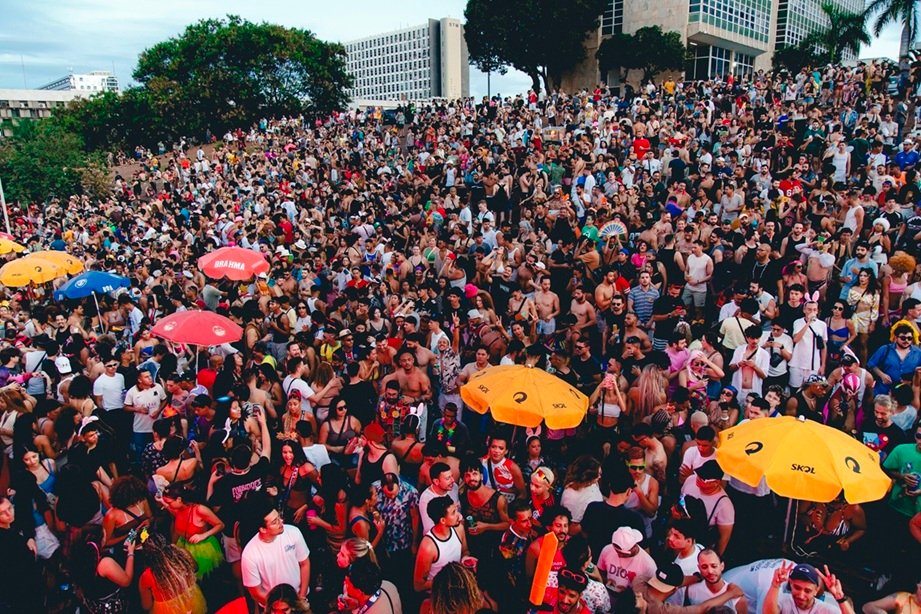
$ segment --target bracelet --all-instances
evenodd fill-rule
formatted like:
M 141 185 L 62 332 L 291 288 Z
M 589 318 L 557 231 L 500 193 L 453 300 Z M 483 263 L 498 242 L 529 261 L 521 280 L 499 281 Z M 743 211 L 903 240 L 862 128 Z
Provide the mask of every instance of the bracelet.
M 835 601 L 840 604 L 841 604 L 847 601 L 848 598 L 844 595 L 843 594 L 841 598 L 836 598 Z
M 134 553 L 130 553 L 126 555 L 128 556 L 126 557 L 131 558 L 135 556 Z

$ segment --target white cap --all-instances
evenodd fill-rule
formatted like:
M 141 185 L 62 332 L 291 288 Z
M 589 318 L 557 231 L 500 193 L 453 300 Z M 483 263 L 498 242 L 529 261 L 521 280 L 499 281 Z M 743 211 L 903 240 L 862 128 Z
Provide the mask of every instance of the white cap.
M 57 370 L 60 374 L 68 374 L 73 372 L 72 366 L 71 362 L 69 358 L 65 356 L 59 356 L 55 359 L 54 363 Z

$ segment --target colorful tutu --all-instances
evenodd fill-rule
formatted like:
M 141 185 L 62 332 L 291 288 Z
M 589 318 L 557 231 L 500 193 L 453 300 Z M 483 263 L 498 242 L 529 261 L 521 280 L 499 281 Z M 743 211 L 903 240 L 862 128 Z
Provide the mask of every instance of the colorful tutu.
M 197 563 L 197 568 L 196 576 L 199 580 L 205 577 L 212 571 L 221 565 L 224 560 L 224 555 L 220 544 L 215 536 L 211 536 L 206 539 L 196 544 L 192 544 L 183 537 L 178 538 L 177 545 L 188 552 Z

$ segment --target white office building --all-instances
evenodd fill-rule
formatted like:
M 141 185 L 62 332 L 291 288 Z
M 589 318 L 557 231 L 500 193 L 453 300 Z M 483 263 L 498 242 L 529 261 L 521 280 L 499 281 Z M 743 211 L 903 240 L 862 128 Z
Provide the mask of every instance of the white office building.
M 347 69 L 353 78 L 353 86 L 349 93 L 353 99 L 391 100 L 429 100 L 435 98 L 452 99 L 469 96 L 469 59 L 461 21 L 453 18 L 430 19 L 424 24 L 344 43 L 347 56 Z
M 94 92 L 75 90 L 59 90 L 55 91 L 36 89 L 0 89 L 0 138 L 10 136 L 13 131 L 13 126 L 20 121 L 38 120 L 48 118 L 57 110 L 64 109 L 72 100 L 90 97 Z
M 115 92 L 119 91 L 118 79 L 110 71 L 93 71 L 88 73 L 79 74 L 71 72 L 71 73 L 55 80 L 37 89 L 45 90 L 68 91 L 73 90 L 93 93 L 110 91 Z

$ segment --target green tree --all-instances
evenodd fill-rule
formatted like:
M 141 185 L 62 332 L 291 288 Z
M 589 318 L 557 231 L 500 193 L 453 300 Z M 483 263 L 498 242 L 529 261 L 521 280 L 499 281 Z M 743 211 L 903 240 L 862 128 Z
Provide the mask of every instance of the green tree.
M 23 122 L 16 125 L 12 136 L 0 142 L 0 175 L 3 179 L 5 192 L 11 202 L 40 202 L 51 196 L 63 197 L 81 193 L 84 178 L 101 168 L 100 160 L 84 151 L 82 140 L 78 135 L 68 131 L 60 122 L 53 118 L 36 122 Z
M 875 36 L 879 36 L 883 28 L 891 24 L 897 24 L 902 26 L 899 56 L 900 62 L 904 67 L 912 45 L 916 40 L 921 22 L 921 0 L 871 0 L 867 6 L 865 14 L 868 20 L 875 17 L 872 30 Z
M 609 71 L 617 69 L 621 80 L 626 77 L 626 70 L 642 67 L 642 60 L 636 50 L 634 35 L 618 33 L 603 40 L 596 54 L 599 64 L 599 69 L 604 81 Z
M 260 117 L 302 114 L 318 117 L 343 108 L 349 101 L 345 90 L 351 86 L 351 78 L 345 70 L 345 54 L 343 46 L 320 41 L 310 31 L 264 23 L 255 25 L 234 15 L 222 20 L 207 19 L 188 26 L 182 35 L 157 44 L 141 53 L 134 77 L 146 90 L 151 104 L 161 118 L 169 118 L 179 132 L 199 133 L 208 128 L 217 131 L 250 122 Z
M 829 27 L 812 33 L 806 37 L 805 42 L 807 46 L 812 45 L 817 48 L 825 50 L 828 62 L 836 64 L 840 63 L 844 52 L 849 51 L 855 54 L 859 53 L 860 45 L 870 45 L 871 38 L 866 26 L 867 22 L 865 14 L 853 13 L 842 9 L 830 2 L 825 2 L 820 6 L 829 21 Z
M 570 0 L 566 2 L 549 2 L 545 0 L 468 0 L 465 10 L 465 36 L 471 61 L 480 68 L 496 65 L 509 65 L 530 75 L 534 91 L 541 91 L 541 82 L 547 91 L 559 85 L 562 75 L 585 58 L 584 42 L 587 35 L 598 28 L 600 15 L 610 0 Z
M 687 54 L 687 50 L 682 41 L 680 33 L 672 31 L 664 33 L 658 25 L 640 28 L 633 36 L 633 52 L 637 59 L 638 68 L 643 68 L 643 80 L 649 79 L 656 74 L 669 70 L 683 70 Z
M 776 49 L 772 59 L 773 69 L 780 70 L 784 69 L 794 74 L 800 72 L 802 68 L 827 63 L 827 55 L 823 53 L 818 52 L 812 44 L 807 41 L 803 41 L 797 45 L 788 45 L 782 46 Z

